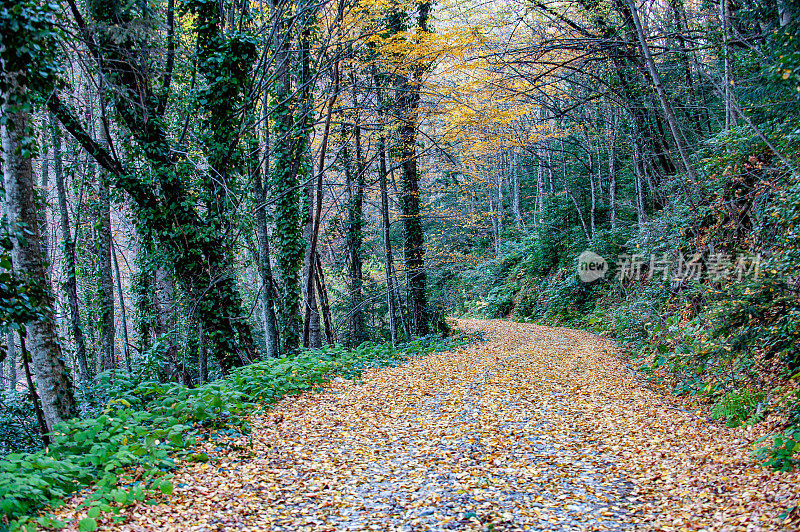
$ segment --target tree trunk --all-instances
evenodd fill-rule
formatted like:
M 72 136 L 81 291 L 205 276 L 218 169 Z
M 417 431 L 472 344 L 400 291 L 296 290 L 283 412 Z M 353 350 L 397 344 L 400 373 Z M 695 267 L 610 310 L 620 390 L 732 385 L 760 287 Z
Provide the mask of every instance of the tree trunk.
M 279 343 L 277 321 L 275 313 L 276 302 L 273 296 L 274 292 L 274 280 L 271 262 L 266 210 L 266 190 L 261 177 L 270 175 L 269 134 L 268 114 L 266 110 L 268 103 L 266 92 L 263 99 L 263 110 L 260 130 L 262 135 L 261 144 L 263 148 L 264 157 L 263 168 L 260 164 L 255 171 L 253 190 L 254 201 L 256 205 L 255 216 L 255 231 L 258 244 L 258 269 L 262 287 L 260 295 L 262 308 L 266 355 L 271 358 L 279 356 Z M 255 155 L 262 152 L 252 145 L 251 149 Z
M 347 196 L 347 222 L 345 232 L 347 256 L 348 286 L 349 297 L 348 312 L 349 345 L 358 345 L 362 342 L 364 327 L 363 312 L 361 268 L 362 216 L 363 188 L 359 183 L 364 178 L 359 176 L 360 163 L 356 162 L 355 170 L 353 166 L 352 155 L 350 151 L 350 128 L 353 124 L 342 124 L 342 132 L 341 136 L 343 140 L 342 155 L 345 177 L 345 185 Z M 354 137 L 356 130 L 353 126 Z
M 525 229 L 525 224 L 522 215 L 520 193 L 520 175 L 519 155 L 516 149 L 513 153 L 513 161 L 511 169 L 513 188 L 513 202 L 512 207 L 516 223 L 517 223 L 517 228 L 523 230 Z M 541 198 L 541 169 L 540 167 L 539 176 L 539 181 L 537 185 L 537 202 L 540 202 Z M 541 203 L 538 204 L 541 208 Z
M 16 347 L 14 344 L 14 334 L 9 330 L 8 333 L 3 333 L 3 336 L 6 343 L 6 357 L 0 364 L 0 393 L 4 392 L 6 389 L 13 390 L 16 383 L 16 374 L 12 382 L 11 375 L 11 371 L 14 366 L 14 361 L 16 358 Z M 8 363 L 8 378 L 6 378 L 6 373 L 5 371 L 6 363 Z
M 647 219 L 645 204 L 644 177 L 644 168 L 641 155 L 641 150 L 638 144 L 637 139 L 633 139 L 634 155 L 634 166 L 635 194 L 637 218 L 637 222 L 641 228 Z
M 304 102 L 297 102 L 298 95 L 306 89 L 301 86 L 297 91 L 292 91 L 291 80 L 292 63 L 291 48 L 292 31 L 287 8 L 284 4 L 274 1 L 272 5 L 273 23 L 277 29 L 274 33 L 273 50 L 275 65 L 272 95 L 274 103 L 271 110 L 271 123 L 273 127 L 274 161 L 272 167 L 270 183 L 277 199 L 275 203 L 276 263 L 277 276 L 279 283 L 281 308 L 279 325 L 280 351 L 284 355 L 292 353 L 302 344 L 302 324 L 300 304 L 302 293 L 300 276 L 305 246 L 302 236 L 301 207 L 300 159 L 305 151 L 305 138 L 298 138 L 297 120 L 306 119 L 295 115 L 296 110 L 302 114 Z
M 584 215 L 576 197 L 569 186 L 567 179 L 567 171 L 566 152 L 564 151 L 563 140 L 562 138 L 560 149 L 562 156 L 562 178 L 563 190 L 571 200 L 574 206 L 584 234 L 587 241 L 591 240 L 591 237 Z
M 366 165 L 364 159 L 361 141 L 361 129 L 358 102 L 357 81 L 355 73 L 351 71 L 352 102 L 355 110 L 353 128 L 353 137 L 355 148 L 355 173 L 351 176 L 346 168 L 349 195 L 348 210 L 348 233 L 349 267 L 351 302 L 350 318 L 351 340 L 354 345 L 360 345 L 365 339 L 364 305 L 363 290 L 363 266 L 361 249 L 363 245 L 363 207 Z M 344 142 L 349 142 L 345 137 Z
M 543 224 L 544 220 L 544 167 L 542 159 L 543 151 L 540 144 L 540 146 L 537 150 L 537 178 L 535 207 L 536 219 L 534 223 Z
M 181 370 L 178 355 L 176 317 L 175 281 L 171 271 L 160 265 L 155 270 L 155 304 L 157 315 L 155 331 L 159 341 L 166 342 L 167 346 L 165 350 L 166 356 L 166 365 L 164 369 L 166 376 L 179 376 Z
M 544 214 L 545 204 L 544 200 L 545 196 L 545 175 L 544 177 L 545 167 L 544 160 L 546 156 L 545 151 L 548 150 L 548 144 L 542 143 L 537 151 L 537 193 L 535 207 L 538 218 L 538 223 L 540 226 L 545 223 L 545 218 Z M 547 162 L 549 175 L 547 176 L 552 179 L 552 169 L 548 167 L 551 163 Z M 552 189 L 552 181 L 550 185 Z
M 393 263 L 392 248 L 390 234 L 390 217 L 387 184 L 387 173 L 386 156 L 385 135 L 381 132 L 378 139 L 379 165 L 379 184 L 381 199 L 382 231 L 383 235 L 387 291 L 387 302 L 389 318 L 389 325 L 392 344 L 397 345 L 397 331 L 393 274 Z
M 315 279 L 322 310 L 323 318 L 326 340 L 329 345 L 335 345 L 335 339 L 333 331 L 333 325 L 327 291 L 325 284 L 324 274 L 319 254 L 316 254 L 316 258 Z
M 503 190 L 504 172 L 503 155 L 502 153 L 498 155 L 496 174 L 497 198 L 497 233 L 498 237 L 497 242 L 497 253 L 500 254 L 500 247 L 502 242 L 503 230 L 504 202 L 504 194 Z
M 422 73 L 422 65 L 415 65 L 413 79 L 401 74 L 396 89 L 396 99 L 399 108 L 400 124 L 398 134 L 400 164 L 402 172 L 402 189 L 400 197 L 400 206 L 404 224 L 404 252 L 405 268 L 408 279 L 409 302 L 413 335 L 426 336 L 429 331 L 429 325 L 426 288 L 427 282 L 424 259 L 425 253 L 424 234 L 422 225 L 420 193 L 416 145 L 419 120 L 420 86 Z M 430 2 L 424 2 L 419 6 L 418 27 L 423 33 L 428 31 L 427 24 L 430 8 Z
M 686 40 L 686 35 L 688 35 L 685 7 L 683 0 L 670 0 L 670 4 L 675 26 L 675 38 L 683 69 L 687 93 L 690 102 L 695 106 L 694 101 L 698 96 L 695 89 L 694 77 L 692 73 L 692 61 Z M 692 123 L 693 128 L 698 138 L 702 137 L 703 133 L 700 117 L 700 111 L 689 109 L 687 113 Z
M 152 239 L 144 227 L 138 227 L 135 236 L 131 241 L 133 258 L 136 272 L 131 276 L 131 297 L 134 308 L 132 321 L 135 337 L 137 341 L 137 350 L 141 353 L 145 353 L 151 348 L 156 324 L 156 302 L 154 283 L 154 267 L 153 262 L 149 255 L 152 251 Z
M 695 169 L 690 160 L 688 151 L 685 146 L 685 140 L 665 91 L 660 75 L 655 65 L 637 9 L 635 0 L 627 0 L 628 5 L 644 59 L 671 133 L 682 162 L 685 171 L 695 184 L 698 179 Z
M 730 45 L 732 39 L 731 30 L 731 18 L 732 12 L 731 0 L 720 0 L 720 6 L 719 6 L 722 29 L 723 45 L 723 79 L 725 110 L 725 126 L 726 130 L 736 127 L 736 113 L 734 109 L 734 100 L 735 96 L 733 90 L 734 81 L 732 71 L 732 51 Z
M 78 366 L 79 379 L 85 384 L 90 380 L 85 339 L 79 309 L 79 302 L 77 292 L 77 283 L 75 259 L 75 243 L 71 234 L 63 170 L 61 150 L 61 134 L 60 127 L 51 113 L 50 118 L 50 124 L 54 161 L 54 171 L 58 197 L 63 253 L 62 265 L 64 278 L 63 284 L 67 299 L 70 312 L 70 328 L 72 333 L 75 349 L 74 353 Z
M 614 151 L 614 144 L 613 140 L 609 152 L 609 212 L 611 228 L 613 231 L 617 226 L 617 184 L 616 163 L 616 159 Z
M 314 280 L 309 278 L 315 276 L 315 263 L 311 248 L 312 236 L 314 229 L 315 195 L 315 180 L 309 180 L 305 187 L 306 195 L 307 214 L 305 218 L 303 233 L 304 240 L 308 242 L 306 249 L 303 266 L 303 297 L 305 318 L 304 322 L 303 347 L 317 348 L 321 347 L 320 326 L 320 317 L 315 290 Z
M 564 184 L 564 190 L 572 201 L 575 208 L 583 231 L 586 238 L 587 242 L 591 240 L 591 235 L 584 216 L 576 197 L 565 181 Z
M 402 328 L 403 336 L 409 342 L 412 337 L 412 326 L 408 306 L 407 289 L 408 285 L 406 283 L 406 290 L 401 290 L 400 285 L 399 276 L 396 268 L 393 261 L 391 267 L 391 273 L 396 299 L 396 309 L 398 313 L 398 320 Z M 391 180 L 392 190 L 397 194 L 398 192 L 393 169 L 387 174 L 387 177 L 391 176 Z M 403 259 L 401 259 L 405 265 L 405 247 L 402 248 Z M 406 292 L 406 298 L 404 301 L 404 292 Z
M 611 230 L 616 229 L 617 225 L 617 179 L 616 156 L 616 142 L 618 121 L 615 109 L 611 106 L 607 119 L 608 155 L 609 177 L 609 211 Z
M 29 117 L 24 110 L 6 114 L 6 122 L 1 131 L 6 210 L 9 224 L 13 232 L 24 231 L 25 239 L 13 238 L 12 258 L 15 274 L 29 286 L 34 287 L 40 291 L 39 311 L 43 314 L 42 318 L 28 322 L 26 334 L 30 344 L 30 351 L 47 429 L 51 431 L 56 424 L 77 414 L 69 372 L 65 365 L 55 331 L 52 294 L 45 282 L 46 271 L 37 214 L 34 200 L 35 194 L 31 159 L 22 152 L 23 138 L 31 133 L 29 127 Z M 7 100 L 19 102 L 23 98 L 17 93 Z M 1 111 L 7 113 L 7 107 Z
M 46 197 L 49 187 L 49 170 L 50 166 L 47 155 L 47 151 L 48 147 L 44 135 L 42 135 L 43 150 L 40 159 L 41 177 L 40 191 L 45 197 L 41 199 L 42 207 L 37 209 L 38 215 L 39 228 L 42 240 L 42 246 L 46 277 L 45 278 L 49 290 L 52 290 L 52 263 L 51 263 L 53 251 L 51 248 L 50 237 L 48 229 L 47 214 L 48 198 Z
M 7 340 L 8 344 L 7 349 L 7 355 L 9 371 L 8 380 L 9 390 L 16 391 L 17 377 L 17 365 L 16 358 L 17 360 L 15 340 L 13 332 L 7 332 Z
M 49 434 L 53 427 L 48 425 L 41 401 L 32 377 L 32 373 L 30 367 L 30 354 L 26 348 L 25 335 L 21 333 L 20 338 L 21 356 L 26 377 L 29 393 L 34 406 L 35 415 L 42 439 L 43 446 L 46 448 L 50 445 L 50 438 Z
M 314 260 L 310 263 L 314 265 L 311 272 L 314 277 L 311 283 L 312 287 L 309 298 L 309 330 L 308 345 L 312 348 L 322 348 L 322 335 L 321 316 L 319 299 L 317 296 L 316 281 L 319 275 Z
M 319 153 L 318 170 L 316 177 L 316 192 L 309 182 L 309 196 L 314 198 L 315 202 L 313 206 L 311 232 L 307 254 L 309 261 L 309 269 L 305 286 L 306 292 L 313 292 L 316 284 L 318 291 L 319 301 L 322 306 L 323 318 L 327 340 L 329 344 L 333 344 L 330 311 L 322 279 L 324 274 L 321 270 L 321 263 L 319 259 L 318 244 L 322 214 L 323 188 L 323 180 L 334 105 L 339 93 L 340 82 L 339 61 L 339 51 L 337 51 L 337 59 L 334 63 L 331 76 L 332 80 L 332 93 L 328 99 L 326 114 Z M 321 347 L 321 341 L 319 327 L 319 317 L 312 323 L 310 306 L 309 308 L 304 326 L 303 337 L 304 342 L 310 342 L 312 324 L 317 328 L 314 333 L 318 337 L 318 341 Z M 344 7 L 344 0 L 340 0 L 338 4 L 338 11 L 336 21 L 341 21 Z
M 102 170 L 98 170 L 97 209 L 96 233 L 98 254 L 100 315 L 101 349 L 100 356 L 100 371 L 116 369 L 115 344 L 115 332 L 113 289 L 111 235 L 110 202 L 110 192 L 108 184 L 102 174 Z
M 208 357 L 205 342 L 205 336 L 203 327 L 201 323 L 198 323 L 198 374 L 200 385 L 208 380 Z
M 589 165 L 588 172 L 590 188 L 590 235 L 592 240 L 596 234 L 596 211 L 597 201 L 596 182 L 593 165 L 593 160 L 591 150 L 591 144 L 589 147 Z
M 781 27 L 785 27 L 791 23 L 793 18 L 793 8 L 794 8 L 792 0 L 779 0 L 778 5 L 779 23 Z
M 489 194 L 489 212 L 491 223 L 492 236 L 493 240 L 493 245 L 495 256 L 499 256 L 500 252 L 500 244 L 499 229 L 497 221 L 497 216 L 496 209 L 494 201 L 494 194 L 490 189 Z
M 117 291 L 120 310 L 120 315 L 122 324 L 123 340 L 123 351 L 126 368 L 128 375 L 132 376 L 132 363 L 130 353 L 127 319 L 127 314 L 125 306 L 125 302 L 122 289 L 122 283 L 120 273 L 119 264 L 112 238 L 112 254 L 114 270 L 115 270 Z

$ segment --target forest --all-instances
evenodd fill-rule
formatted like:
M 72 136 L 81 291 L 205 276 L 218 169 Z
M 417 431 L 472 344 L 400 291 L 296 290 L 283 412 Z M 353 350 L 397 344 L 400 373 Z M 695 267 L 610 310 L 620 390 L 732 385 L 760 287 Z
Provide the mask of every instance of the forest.
M 758 522 L 761 530 L 800 526 L 800 279 L 800 4 L 794 0 L 574 0 L 0 0 L 0 198 L 0 530 L 59 528 L 74 518 L 80 531 L 137 521 L 133 509 L 185 496 L 181 463 L 204 471 L 223 455 L 217 440 L 242 453 L 292 420 L 295 437 L 271 435 L 291 449 L 336 415 L 359 427 L 400 416 L 403 402 L 453 394 L 482 371 L 507 375 L 497 389 L 530 406 L 518 416 L 545 416 L 541 423 L 574 427 L 611 457 L 627 444 L 610 447 L 625 423 L 656 405 L 701 419 L 709 449 L 746 441 L 735 473 L 709 473 L 707 508 L 653 487 L 670 475 L 656 472 L 627 496 L 628 511 L 591 501 L 595 529 L 640 521 L 659 530 L 713 529 Z M 474 502 L 450 516 L 421 512 L 415 529 L 516 530 L 533 518 L 498 504 L 491 512 Z M 560 379 L 573 390 L 598 387 L 568 424 L 546 406 Z M 342 520 L 262 522 L 254 530 L 367 530 L 372 520 Z M 714 484 L 731 475 L 745 494 L 747 482 L 773 486 L 728 508 Z M 640 408 L 608 425 L 577 420 L 608 415 L 597 396 Z M 473 406 L 466 391 L 459 412 L 508 408 L 502 402 Z M 624 456 L 634 471 L 665 466 Z M 154 529 L 170 529 L 158 517 L 141 517 Z M 338 404 L 346 388 L 362 402 Z M 438 427 L 442 416 L 432 412 L 422 426 Z M 321 490 L 346 490 L 320 480 Z M 374 383 L 394 382 L 390 392 Z

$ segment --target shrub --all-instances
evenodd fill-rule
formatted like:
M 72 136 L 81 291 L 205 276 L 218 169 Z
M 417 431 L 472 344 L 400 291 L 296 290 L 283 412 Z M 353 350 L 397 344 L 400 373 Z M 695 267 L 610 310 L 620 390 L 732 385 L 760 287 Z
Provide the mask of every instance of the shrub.
M 14 391 L 1 391 L 0 396 L 0 457 L 14 451 L 34 451 L 41 448 L 41 439 L 33 408 L 28 396 Z
M 794 456 L 800 449 L 800 426 L 795 425 L 787 428 L 781 433 L 767 436 L 759 440 L 760 443 L 771 439 L 773 444 L 758 448 L 754 452 L 754 456 L 766 466 L 778 471 L 790 471 L 800 463 Z
M 758 420 L 758 415 L 760 412 L 758 408 L 766 395 L 762 392 L 754 392 L 745 390 L 740 392 L 733 391 L 723 396 L 717 403 L 712 410 L 712 417 L 716 419 L 725 419 L 728 427 L 734 428 L 746 423 Z

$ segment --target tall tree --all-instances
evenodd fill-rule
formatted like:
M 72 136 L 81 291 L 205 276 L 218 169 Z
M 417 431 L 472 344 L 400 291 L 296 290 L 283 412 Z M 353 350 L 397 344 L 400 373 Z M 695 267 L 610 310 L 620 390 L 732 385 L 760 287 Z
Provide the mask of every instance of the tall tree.
M 123 354 L 127 372 L 129 376 L 133 374 L 132 360 L 131 360 L 127 319 L 127 313 L 124 298 L 117 251 L 112 237 L 112 258 L 114 269 L 119 306 L 120 306 L 120 315 L 122 327 L 123 339 Z
M 366 167 L 361 140 L 361 129 L 358 96 L 357 75 L 352 70 L 350 76 L 351 88 L 351 101 L 353 109 L 349 114 L 352 122 L 342 124 L 342 133 L 345 185 L 347 192 L 347 212 L 346 235 L 347 262 L 349 289 L 349 313 L 350 343 L 357 345 L 365 340 L 363 282 L 363 262 L 362 255 L 364 220 L 363 209 Z M 351 149 L 351 131 L 354 153 Z
M 23 356 L 29 356 L 33 365 L 47 430 L 52 430 L 56 424 L 77 414 L 70 376 L 61 352 L 55 329 L 52 294 L 46 281 L 47 275 L 37 207 L 35 201 L 34 177 L 31 160 L 34 154 L 29 109 L 28 91 L 20 71 L 30 65 L 18 63 L 20 58 L 12 52 L 2 54 L 2 79 L 0 83 L 0 112 L 2 116 L 0 135 L 2 143 L 3 177 L 6 214 L 11 232 L 13 246 L 11 255 L 14 275 L 38 297 L 38 317 L 28 320 L 23 337 L 29 349 L 23 351 Z M 12 43 L 4 43 L 6 48 Z
M 57 193 L 62 245 L 62 264 L 64 279 L 63 284 L 69 308 L 69 323 L 74 345 L 74 355 L 78 365 L 78 376 L 84 384 L 90 380 L 85 339 L 79 307 L 79 303 L 77 291 L 77 278 L 75 260 L 75 242 L 71 232 L 63 167 L 61 133 L 60 127 L 51 113 L 50 120 L 51 141 L 53 152 L 53 163 Z
M 422 221 L 420 189 L 420 177 L 418 171 L 417 134 L 420 118 L 419 113 L 421 93 L 420 88 L 425 66 L 418 59 L 409 67 L 407 72 L 401 72 L 395 75 L 395 99 L 398 115 L 398 155 L 400 164 L 402 189 L 400 197 L 400 206 L 404 228 L 404 249 L 405 267 L 408 280 L 409 302 L 413 335 L 426 335 L 429 331 L 429 320 L 427 304 L 427 276 L 425 268 L 425 248 Z M 416 27 L 423 33 L 428 32 L 428 24 L 431 6 L 430 2 L 424 2 L 419 5 L 416 20 Z M 393 31 L 400 32 L 403 18 L 396 12 L 390 25 Z
M 100 306 L 100 371 L 116 369 L 115 338 L 116 334 L 114 310 L 114 302 L 112 246 L 111 207 L 109 185 L 100 171 L 97 180 L 97 192 L 95 207 L 95 243 L 98 261 L 98 291 Z
M 275 313 L 277 302 L 274 296 L 276 292 L 270 255 L 270 249 L 267 216 L 267 191 L 263 181 L 263 176 L 270 176 L 269 139 L 268 95 L 265 90 L 262 108 L 262 115 L 259 128 L 260 142 L 264 149 L 263 157 L 254 136 L 251 136 L 250 156 L 256 158 L 257 164 L 253 171 L 253 195 L 255 206 L 255 230 L 258 254 L 257 261 L 261 284 L 261 301 L 266 353 L 267 357 L 276 357 L 279 353 L 278 325 Z
M 305 188 L 305 195 L 306 211 L 303 233 L 304 239 L 307 243 L 303 266 L 303 296 L 305 315 L 303 337 L 303 347 L 318 348 L 322 346 L 321 337 L 321 327 L 320 314 L 314 278 L 317 274 L 316 269 L 316 256 L 311 253 L 316 253 L 312 245 L 314 239 L 316 203 L 316 184 L 313 179 L 309 179 Z
M 71 14 L 85 45 L 108 86 L 108 93 L 119 121 L 141 148 L 151 170 L 154 186 L 131 171 L 120 161 L 113 146 L 107 149 L 93 139 L 58 93 L 56 83 L 51 83 L 45 95 L 48 106 L 64 126 L 109 174 L 112 184 L 132 197 L 136 219 L 147 227 L 166 256 L 170 258 L 177 275 L 191 290 L 210 345 L 224 373 L 252 359 L 252 337 L 241 307 L 241 299 L 231 269 L 222 226 L 228 218 L 226 196 L 220 193 L 233 165 L 239 164 L 239 158 L 224 156 L 235 152 L 242 116 L 232 102 L 240 102 L 255 53 L 254 39 L 248 34 L 236 31 L 223 32 L 219 3 L 211 0 L 196 0 L 184 3 L 184 10 L 193 13 L 197 40 L 197 67 L 207 86 L 196 101 L 197 113 L 205 122 L 204 142 L 212 176 L 201 182 L 201 194 L 207 203 L 198 205 L 189 200 L 185 151 L 173 149 L 165 118 L 175 58 L 174 5 L 170 2 L 167 9 L 166 61 L 163 69 L 153 66 L 153 56 L 147 53 L 151 32 L 118 31 L 152 23 L 153 11 L 143 4 L 129 4 L 116 0 L 101 0 L 90 4 L 92 19 L 97 22 L 96 33 L 90 30 L 76 4 L 70 1 Z M 104 115 L 103 127 L 107 134 L 110 125 Z M 224 76 L 217 68 L 225 64 Z
M 305 250 L 302 225 L 301 185 L 309 172 L 310 160 L 307 152 L 312 123 L 312 108 L 311 37 L 316 15 L 314 6 L 304 0 L 298 0 L 297 4 L 274 1 L 271 5 L 274 30 L 272 49 L 274 66 L 271 115 L 274 162 L 270 178 L 270 185 L 276 197 L 275 210 L 276 267 L 281 291 L 282 309 L 280 323 L 281 353 L 290 354 L 301 345 L 302 336 L 300 302 L 302 294 L 300 274 Z M 297 38 L 297 54 L 292 53 L 292 41 Z M 292 71 L 296 72 L 294 86 Z
M 634 0 L 627 0 L 629 12 L 644 59 L 648 71 L 657 96 L 668 124 L 672 138 L 678 150 L 684 171 L 688 174 L 692 182 L 697 182 L 697 175 L 693 164 L 690 159 L 686 144 L 684 135 L 665 90 L 661 77 L 654 60 L 646 36 L 645 31 Z
M 378 135 L 379 177 L 379 184 L 381 203 L 381 221 L 384 250 L 385 274 L 387 289 L 387 303 L 389 319 L 390 335 L 393 345 L 397 344 L 398 339 L 397 314 L 395 307 L 395 287 L 394 264 L 390 228 L 390 218 L 388 192 L 387 145 L 386 141 L 387 137 L 386 111 L 381 90 L 381 79 L 378 75 L 374 76 L 377 92 L 377 97 L 379 109 L 379 124 L 380 130 Z

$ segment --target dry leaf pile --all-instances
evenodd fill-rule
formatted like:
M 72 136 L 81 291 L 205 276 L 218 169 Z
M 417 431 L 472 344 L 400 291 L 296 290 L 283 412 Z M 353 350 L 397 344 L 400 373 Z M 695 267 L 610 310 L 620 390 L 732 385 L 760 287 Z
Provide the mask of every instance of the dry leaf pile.
M 254 434 L 239 441 L 244 452 L 214 454 L 214 443 L 207 443 L 210 463 L 184 463 L 174 477 L 175 494 L 157 506 L 135 505 L 121 530 L 409 530 L 800 530 L 797 522 L 776 517 L 789 506 L 800 504 L 800 474 L 771 472 L 751 462 L 748 431 L 728 429 L 647 388 L 615 355 L 613 345 L 600 337 L 577 331 L 497 321 L 461 320 L 461 329 L 486 331 L 488 340 L 450 353 L 440 353 L 397 367 L 364 374 L 362 384 L 334 381 L 326 391 L 286 399 L 253 421 Z

